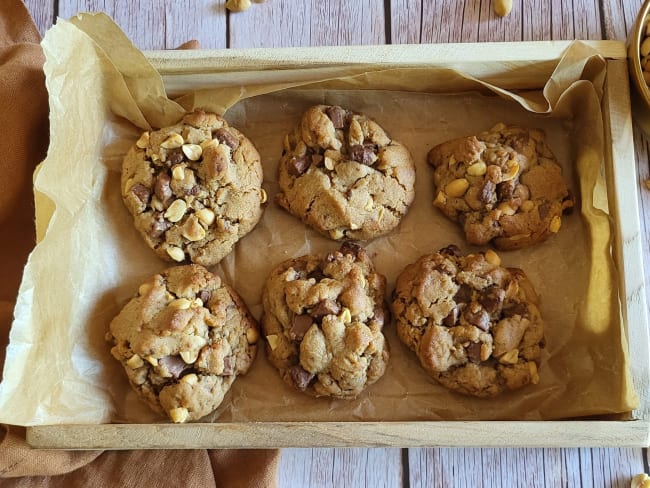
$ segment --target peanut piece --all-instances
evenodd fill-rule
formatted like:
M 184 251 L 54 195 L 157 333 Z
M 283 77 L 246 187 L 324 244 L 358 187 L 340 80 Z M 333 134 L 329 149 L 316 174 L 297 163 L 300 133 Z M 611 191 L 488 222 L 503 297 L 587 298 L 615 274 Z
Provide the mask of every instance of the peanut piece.
M 471 165 L 467 168 L 467 174 L 471 176 L 481 176 L 485 174 L 486 174 L 487 168 L 485 162 L 480 161 Z
M 497 15 L 501 17 L 507 16 L 510 12 L 512 8 L 512 0 L 494 0 L 494 5 L 493 3 L 494 10 Z
M 190 300 L 186 298 L 178 298 L 169 303 L 169 307 L 173 308 L 174 309 L 182 310 L 189 309 L 191 304 Z
M 530 212 L 534 207 L 535 206 L 533 201 L 529 200 L 525 200 L 520 207 L 521 210 L 526 213 Z
M 195 144 L 185 144 L 181 147 L 183 152 L 188 159 L 192 161 L 196 161 L 200 159 L 202 155 L 202 146 Z
M 514 349 L 510 351 L 509 351 L 504 354 L 499 358 L 499 362 L 502 364 L 507 364 L 511 365 L 513 364 L 517 364 L 518 360 L 518 353 L 519 353 L 518 349 Z
M 537 366 L 535 362 L 529 360 L 528 365 L 529 371 L 531 378 L 531 383 L 534 384 L 538 384 L 539 380 L 539 378 Z
M 195 373 L 191 373 L 184 376 L 179 380 L 190 385 L 194 385 L 198 383 L 198 378 L 196 374 Z
M 335 161 L 331 158 L 326 156 L 324 159 L 324 165 L 326 169 L 331 171 L 333 170 L 335 165 Z
M 184 423 L 189 417 L 189 412 L 187 408 L 181 407 L 171 409 L 168 413 L 169 416 L 174 423 Z
M 494 251 L 490 249 L 485 252 L 485 258 L 487 262 L 495 266 L 500 266 L 501 262 L 501 259 L 499 255 Z
M 434 200 L 433 203 L 434 206 L 441 206 L 446 204 L 447 199 L 445 194 L 443 191 L 439 191 Z
M 552 219 L 549 225 L 549 229 L 551 233 L 556 233 L 560 230 L 561 224 L 561 217 L 556 215 Z
M 131 369 L 137 369 L 143 366 L 144 365 L 144 361 L 142 359 L 138 354 L 134 354 L 133 356 L 126 361 L 126 365 Z
M 147 148 L 149 144 L 150 136 L 149 132 L 144 132 L 136 142 L 136 146 L 141 149 L 143 149 Z
M 185 175 L 184 169 L 185 165 L 181 164 L 177 165 L 175 165 L 172 170 L 172 179 L 181 181 L 184 179 Z
M 646 37 L 642 42 L 640 48 L 640 55 L 644 57 L 650 54 L 650 37 Z
M 153 366 L 155 367 L 158 366 L 158 359 L 152 356 L 148 356 L 145 358 L 147 362 L 148 362 Z
M 485 361 L 490 357 L 492 350 L 492 349 L 488 344 L 483 343 L 482 345 L 481 343 L 480 354 L 480 359 L 481 361 Z
M 190 351 L 182 351 L 179 353 L 181 357 L 186 364 L 193 364 L 196 360 L 198 356 L 198 352 L 197 350 L 194 350 Z
M 194 242 L 199 241 L 205 238 L 206 234 L 205 230 L 198 220 L 197 216 L 191 216 L 184 224 L 181 232 L 182 236 L 190 241 Z
M 344 235 L 342 230 L 338 229 L 333 229 L 329 231 L 330 237 L 335 240 L 341 239 Z
M 351 313 L 349 309 L 344 307 L 339 317 L 343 322 L 345 324 L 349 324 L 351 321 Z
M 268 201 L 268 197 L 267 192 L 263 189 L 261 189 L 260 192 L 260 203 L 262 204 L 267 202 Z
M 204 224 L 207 228 L 208 227 L 213 224 L 215 219 L 215 212 L 208 208 L 204 208 L 197 211 L 196 215 L 200 222 Z
M 152 289 L 153 289 L 153 285 L 150 283 L 145 283 L 139 286 L 138 293 L 141 297 L 142 296 L 146 294 Z
M 514 215 L 516 213 L 516 209 L 511 206 L 508 202 L 503 202 L 496 208 L 503 214 L 510 216 Z
M 508 171 L 502 175 L 502 181 L 509 181 L 515 178 L 517 175 L 519 171 L 520 167 L 517 161 L 515 160 L 511 160 L 507 162 L 508 170 Z
M 181 199 L 177 199 L 170 205 L 164 215 L 168 220 L 175 223 L 181 220 L 185 213 L 187 209 L 187 205 L 185 201 Z
M 166 250 L 167 253 L 174 261 L 181 262 L 185 259 L 185 255 L 183 250 L 181 248 L 174 246 L 169 246 Z
M 246 330 L 246 334 L 247 342 L 250 344 L 256 344 L 259 339 L 259 333 L 256 327 L 251 327 Z
M 352 147 L 352 145 L 361 145 L 364 141 L 364 137 L 363 132 L 361 126 L 356 118 L 353 118 L 350 124 L 349 133 L 349 143 Z
M 164 141 L 159 146 L 165 149 L 173 149 L 181 147 L 185 143 L 181 135 L 176 133 L 173 133 Z
M 445 186 L 445 192 L 449 197 L 456 198 L 463 196 L 469 187 L 469 183 L 467 179 L 463 178 L 459 178 L 451 181 Z

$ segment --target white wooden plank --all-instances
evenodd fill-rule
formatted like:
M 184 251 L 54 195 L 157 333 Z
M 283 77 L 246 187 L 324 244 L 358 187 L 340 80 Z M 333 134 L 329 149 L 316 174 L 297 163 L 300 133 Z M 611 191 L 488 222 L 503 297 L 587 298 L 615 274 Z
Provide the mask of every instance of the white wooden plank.
M 417 43 L 421 42 L 422 0 L 391 0 L 390 5 L 391 38 L 392 44 Z
M 68 18 L 79 12 L 104 12 L 113 18 L 135 45 L 141 49 L 172 49 L 191 39 L 197 39 L 203 48 L 221 48 L 226 46 L 226 18 L 224 6 L 211 0 L 59 0 L 58 16 Z
M 603 37 L 609 39 L 626 40 L 633 26 L 637 14 L 644 0 L 602 0 L 602 13 L 604 28 Z
M 54 4 L 53 0 L 23 0 L 42 36 L 52 25 L 55 17 L 54 10 Z

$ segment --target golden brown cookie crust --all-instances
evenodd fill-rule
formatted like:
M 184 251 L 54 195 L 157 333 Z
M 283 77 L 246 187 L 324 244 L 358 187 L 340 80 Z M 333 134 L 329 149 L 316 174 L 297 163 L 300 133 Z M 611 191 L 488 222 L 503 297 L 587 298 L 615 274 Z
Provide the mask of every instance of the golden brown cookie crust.
M 186 422 L 200 419 L 217 408 L 237 376 L 246 373 L 255 358 L 259 329 L 257 324 L 236 292 L 214 275 L 198 264 L 174 267 L 154 276 L 139 287 L 138 295 L 129 301 L 111 323 L 107 337 L 113 344 L 111 354 L 123 365 L 132 387 L 156 412 L 165 413 L 173 422 Z
M 230 252 L 238 240 L 252 230 L 261 217 L 267 197 L 261 186 L 263 178 L 260 156 L 251 141 L 216 114 L 197 111 L 186 115 L 179 124 L 151 132 L 145 132 L 125 156 L 122 167 L 121 187 L 123 199 L 134 220 L 135 226 L 149 246 L 164 260 L 177 262 L 190 261 L 207 266 L 217 263 Z
M 391 139 L 378 124 L 364 115 L 352 112 L 338 106 L 318 105 L 308 109 L 295 129 L 285 137 L 283 154 L 278 169 L 280 191 L 275 198 L 281 206 L 321 233 L 335 240 L 367 240 L 388 233 L 397 226 L 414 199 L 415 166 L 408 150 L 401 144 Z
M 498 250 L 514 250 L 541 242 L 560 231 L 562 214 L 571 210 L 574 203 L 562 175 L 562 170 L 546 142 L 542 131 L 498 124 L 491 129 L 478 135 L 451 140 L 434 147 L 428 154 L 428 161 L 434 168 L 435 198 L 433 204 L 451 219 L 461 223 L 468 243 L 478 245 L 493 243 Z
M 382 333 L 383 324 L 388 320 L 388 311 L 384 301 L 385 278 L 377 272 L 364 249 L 354 244 L 344 243 L 340 250 L 323 256 L 309 255 L 286 261 L 274 269 L 266 282 L 263 294 L 264 313 L 262 327 L 267 343 L 267 351 L 270 361 L 279 371 L 284 381 L 309 395 L 342 398 L 354 398 L 384 374 L 389 356 L 388 345 Z
M 400 340 L 415 352 L 423 368 L 442 385 L 453 391 L 479 397 L 491 397 L 508 390 L 514 390 L 539 381 L 538 370 L 543 343 L 543 325 L 534 290 L 521 269 L 501 267 L 499 256 L 493 251 L 462 256 L 457 247 L 452 245 L 435 253 L 423 256 L 416 262 L 406 267 L 397 279 L 392 306 Z

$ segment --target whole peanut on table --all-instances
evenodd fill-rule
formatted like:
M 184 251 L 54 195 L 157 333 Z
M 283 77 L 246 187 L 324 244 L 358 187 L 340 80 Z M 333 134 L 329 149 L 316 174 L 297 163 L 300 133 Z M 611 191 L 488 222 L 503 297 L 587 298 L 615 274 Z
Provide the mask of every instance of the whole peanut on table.
M 646 23 L 644 37 L 642 41 L 640 46 L 641 66 L 646 83 L 650 85 L 650 22 Z
M 507 16 L 510 12 L 512 8 L 512 0 L 494 0 L 493 7 L 496 14 L 501 17 Z

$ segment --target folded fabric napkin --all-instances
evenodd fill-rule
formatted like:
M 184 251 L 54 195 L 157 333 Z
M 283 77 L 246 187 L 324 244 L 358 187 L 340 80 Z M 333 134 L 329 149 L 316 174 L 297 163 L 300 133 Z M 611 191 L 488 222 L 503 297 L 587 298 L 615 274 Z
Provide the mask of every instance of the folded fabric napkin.
M 44 60 L 38 31 L 21 0 L 2 0 L 0 6 L 0 125 L 3 129 L 0 162 L 0 231 L 4 237 L 0 241 L 0 266 L 3 271 L 0 283 L 0 367 L 4 362 L 13 310 L 23 267 L 35 242 L 32 174 L 36 166 L 45 156 L 48 145 L 48 100 L 42 68 Z M 103 486 L 107 485 L 122 486 L 276 487 L 279 450 L 228 450 L 86 451 L 33 450 L 25 443 L 25 428 L 3 425 L 0 429 L 0 477 L 2 486 Z M 195 48 L 198 43 L 191 41 L 180 47 Z

